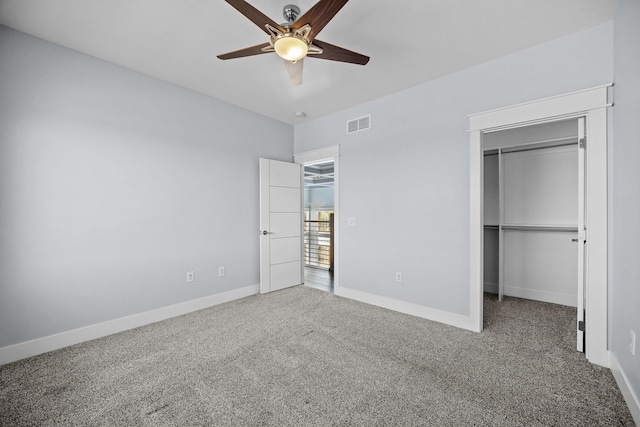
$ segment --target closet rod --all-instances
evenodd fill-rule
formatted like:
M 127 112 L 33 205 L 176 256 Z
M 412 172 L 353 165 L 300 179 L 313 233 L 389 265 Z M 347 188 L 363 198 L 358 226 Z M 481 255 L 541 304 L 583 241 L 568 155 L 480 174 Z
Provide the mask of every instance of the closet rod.
M 503 148 L 502 150 L 503 154 L 529 151 L 540 150 L 550 148 L 555 148 L 576 145 L 578 145 L 578 140 L 576 139 L 575 141 L 550 145 L 540 146 L 535 147 L 517 148 Z
M 506 231 L 546 231 L 569 232 L 577 232 L 579 227 L 565 226 L 547 226 L 525 225 L 502 225 L 502 229 Z
M 498 150 L 502 150 L 503 153 L 507 153 L 533 150 L 566 146 L 574 145 L 578 144 L 578 136 L 571 136 L 569 137 L 565 137 L 532 142 L 501 147 L 487 148 L 483 150 L 485 156 L 496 155 Z

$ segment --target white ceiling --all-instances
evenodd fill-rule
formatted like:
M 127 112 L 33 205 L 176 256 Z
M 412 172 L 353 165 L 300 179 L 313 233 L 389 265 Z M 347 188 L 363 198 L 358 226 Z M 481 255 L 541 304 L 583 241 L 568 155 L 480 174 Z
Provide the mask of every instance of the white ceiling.
M 486 61 L 612 20 L 620 0 L 408 0 L 404 1 L 376 0 L 350 0 L 321 32 L 319 39 L 372 57 L 368 65 L 362 66 L 310 58 L 305 60 L 303 85 L 292 87 L 281 59 L 272 54 L 222 61 L 216 55 L 269 41 L 266 34 L 223 0 L 0 0 L 0 24 L 216 98 L 293 125 L 357 105 Z M 283 22 L 282 7 L 290 3 L 298 4 L 303 13 L 315 4 L 316 0 L 250 0 L 251 4 L 277 22 Z M 305 111 L 307 118 L 295 118 L 295 111 Z

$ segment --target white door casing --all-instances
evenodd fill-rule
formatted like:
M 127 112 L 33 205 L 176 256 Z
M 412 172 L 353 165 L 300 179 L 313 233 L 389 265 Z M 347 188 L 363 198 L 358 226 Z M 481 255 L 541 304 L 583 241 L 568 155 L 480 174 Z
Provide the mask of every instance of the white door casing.
M 260 158 L 260 293 L 266 293 L 297 285 L 303 282 L 303 273 L 302 250 L 303 241 L 302 224 L 302 179 L 301 166 L 298 164 Z

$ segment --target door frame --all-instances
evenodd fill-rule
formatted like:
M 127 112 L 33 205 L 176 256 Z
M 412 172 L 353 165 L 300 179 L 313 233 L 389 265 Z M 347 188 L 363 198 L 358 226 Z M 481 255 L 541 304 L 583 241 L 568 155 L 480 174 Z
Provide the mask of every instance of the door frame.
M 607 332 L 608 328 L 607 303 L 608 290 L 607 281 L 607 230 L 608 226 L 607 209 L 607 107 L 613 106 L 608 101 L 609 88 L 613 85 L 609 84 L 576 92 L 480 113 L 469 115 L 470 168 L 470 322 L 472 329 L 480 332 L 483 328 L 483 293 L 484 289 L 483 254 L 483 186 L 483 152 L 482 135 L 486 133 L 573 118 L 586 117 L 587 156 L 586 197 L 587 243 L 585 250 L 585 301 L 586 319 L 585 356 L 591 362 L 608 368 Z
M 340 227 L 339 204 L 339 145 L 335 145 L 315 150 L 309 151 L 294 154 L 294 162 L 304 165 L 310 163 L 314 163 L 326 160 L 332 160 L 334 164 L 334 270 L 333 275 L 334 293 L 338 292 L 340 285 L 339 264 L 340 266 L 339 245 L 339 233 Z M 304 175 L 304 167 L 302 172 Z

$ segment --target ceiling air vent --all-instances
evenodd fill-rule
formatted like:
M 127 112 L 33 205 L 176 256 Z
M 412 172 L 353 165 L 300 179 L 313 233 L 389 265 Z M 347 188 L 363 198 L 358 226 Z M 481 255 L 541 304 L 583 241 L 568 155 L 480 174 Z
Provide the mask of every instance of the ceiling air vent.
M 371 125 L 371 115 L 366 116 L 351 120 L 347 122 L 347 134 L 349 134 L 361 131 L 370 129 Z

